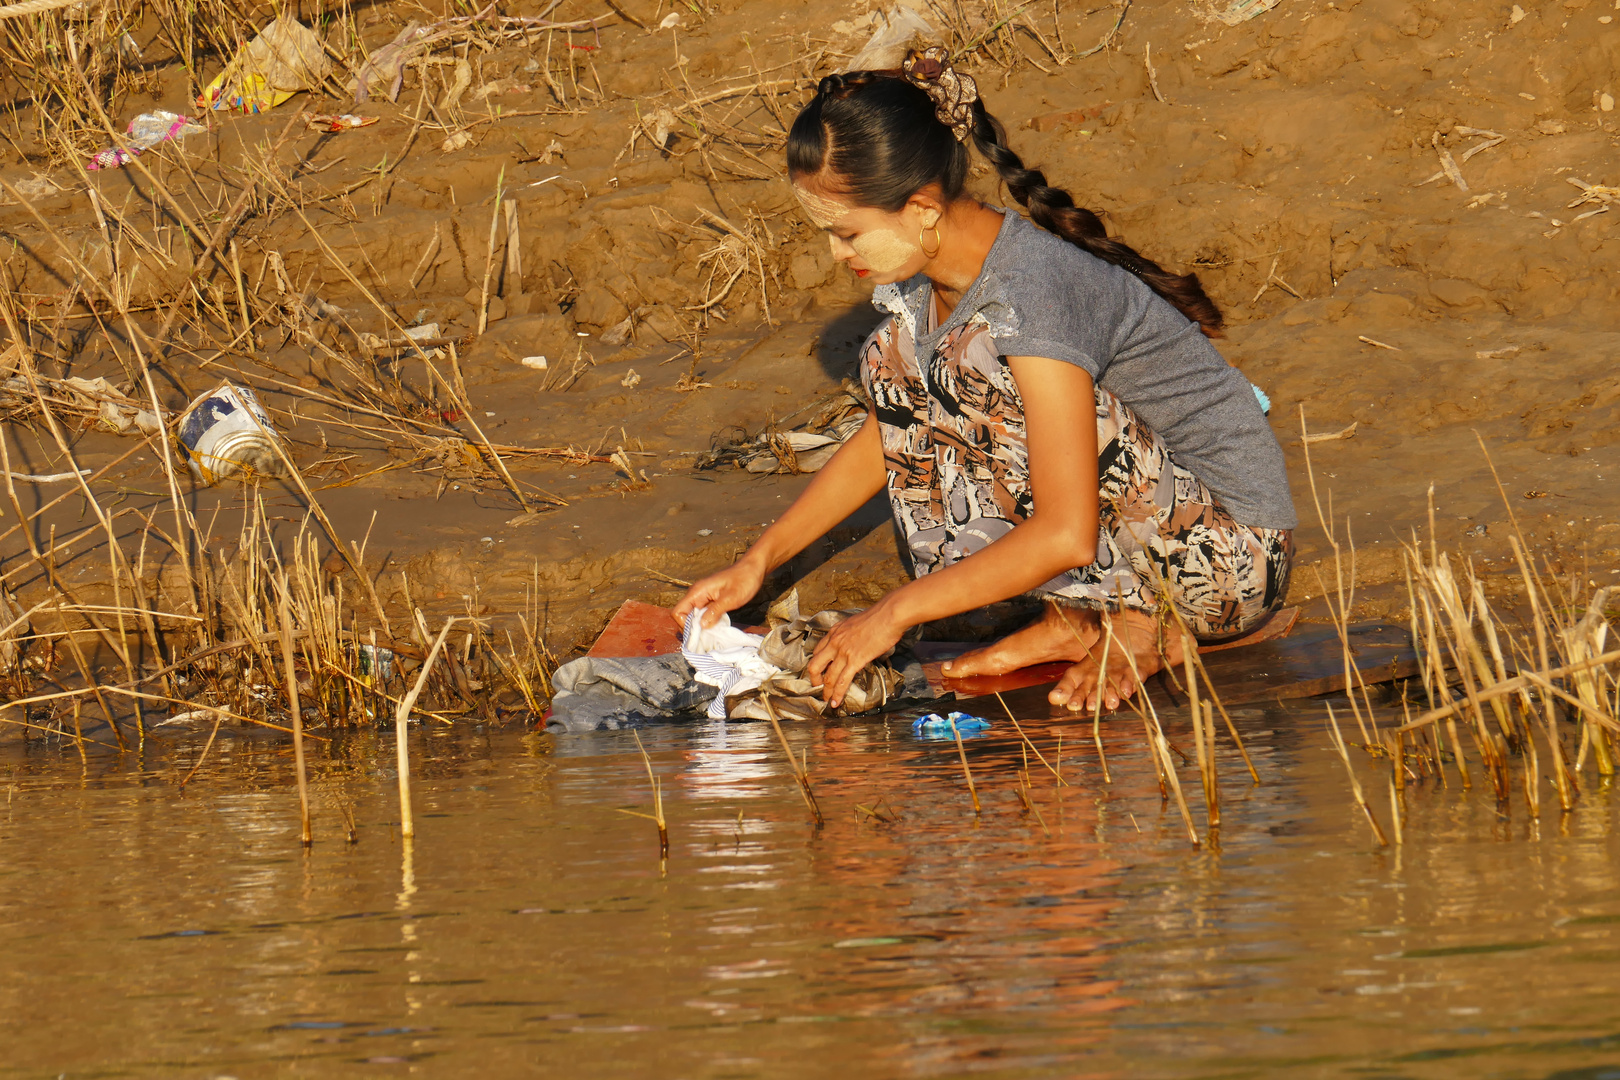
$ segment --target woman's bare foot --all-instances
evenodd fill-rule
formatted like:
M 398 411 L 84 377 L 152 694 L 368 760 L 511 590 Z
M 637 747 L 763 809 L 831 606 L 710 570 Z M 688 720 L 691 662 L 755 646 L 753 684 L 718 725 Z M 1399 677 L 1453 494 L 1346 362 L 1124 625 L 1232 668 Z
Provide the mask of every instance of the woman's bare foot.
M 1092 655 L 1070 667 L 1049 694 L 1049 701 L 1056 705 L 1065 705 L 1072 711 L 1094 711 L 1100 698 L 1106 709 L 1114 710 L 1135 692 L 1140 683 L 1166 666 L 1180 664 L 1184 659 L 1184 648 L 1179 634 L 1165 634 L 1164 653 L 1160 652 L 1158 620 L 1151 614 L 1133 611 L 1107 615 L 1113 639 L 1092 649 Z M 1107 672 L 1101 670 L 1104 653 L 1107 657 Z
M 1048 601 L 1042 616 L 1028 626 L 988 646 L 974 650 L 943 664 L 943 674 L 950 678 L 1005 674 L 1042 663 L 1079 661 L 1097 649 L 1102 632 L 1098 613 L 1086 610 L 1062 609 Z

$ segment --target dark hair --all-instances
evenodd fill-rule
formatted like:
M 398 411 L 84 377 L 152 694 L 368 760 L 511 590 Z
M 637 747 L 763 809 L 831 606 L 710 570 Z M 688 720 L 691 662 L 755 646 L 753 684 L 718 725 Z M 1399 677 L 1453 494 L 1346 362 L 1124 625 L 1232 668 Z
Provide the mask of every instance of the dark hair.
M 822 78 L 814 98 L 801 110 L 789 132 L 786 149 L 790 177 L 825 176 L 829 190 L 850 196 L 859 204 L 896 214 L 914 193 L 938 183 L 947 202 L 961 196 L 968 173 L 968 150 L 938 118 L 930 95 L 892 71 L 854 71 Z M 1131 272 L 1210 335 L 1218 335 L 1224 317 L 1194 274 L 1174 275 L 1118 239 L 1109 237 L 1101 219 L 1091 210 L 1077 206 L 1067 191 L 1049 185 L 1041 170 L 1028 168 L 1007 145 L 1004 127 L 977 101 L 973 102 L 972 140 L 1034 222 L 1097 257 Z

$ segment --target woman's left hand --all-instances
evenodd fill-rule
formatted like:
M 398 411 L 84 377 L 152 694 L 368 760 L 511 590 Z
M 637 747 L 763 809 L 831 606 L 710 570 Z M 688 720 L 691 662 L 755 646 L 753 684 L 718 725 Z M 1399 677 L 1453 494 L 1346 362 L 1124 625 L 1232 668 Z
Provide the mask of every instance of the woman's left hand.
M 813 684 L 821 683 L 823 698 L 829 707 L 839 708 L 853 680 L 863 667 L 894 647 L 907 628 L 893 613 L 893 607 L 885 600 L 835 626 L 819 643 L 805 669 L 804 677 Z

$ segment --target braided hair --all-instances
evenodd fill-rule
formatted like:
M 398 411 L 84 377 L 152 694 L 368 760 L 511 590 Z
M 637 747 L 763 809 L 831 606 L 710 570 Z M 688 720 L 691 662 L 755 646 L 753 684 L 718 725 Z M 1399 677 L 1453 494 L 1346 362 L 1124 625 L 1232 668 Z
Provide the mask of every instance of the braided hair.
M 947 202 L 962 196 L 968 172 L 968 149 L 938 117 L 929 95 L 894 71 L 856 71 L 826 76 L 790 128 L 786 149 L 790 177 L 817 177 L 828 190 L 851 197 L 859 204 L 896 214 L 917 191 L 938 183 Z M 1037 224 L 1096 257 L 1131 272 L 1211 336 L 1218 336 L 1224 317 L 1195 274 L 1173 274 L 1117 238 L 1111 238 L 1097 213 L 1076 205 L 1068 191 L 1050 185 L 1042 170 L 1029 168 L 1007 144 L 1004 127 L 979 101 L 973 103 L 972 145 L 993 165 L 1010 193 Z

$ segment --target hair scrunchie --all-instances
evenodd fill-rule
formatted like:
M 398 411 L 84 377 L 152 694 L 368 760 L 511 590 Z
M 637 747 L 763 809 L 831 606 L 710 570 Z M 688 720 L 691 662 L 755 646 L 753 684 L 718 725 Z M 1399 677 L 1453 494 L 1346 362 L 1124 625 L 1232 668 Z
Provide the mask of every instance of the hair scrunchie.
M 972 106 L 978 99 L 976 81 L 970 76 L 959 73 L 950 65 L 948 52 L 942 47 L 934 46 L 908 55 L 902 66 L 902 73 L 905 80 L 923 90 L 934 104 L 937 121 L 950 128 L 958 142 L 966 143 L 971 133 L 973 122 Z

